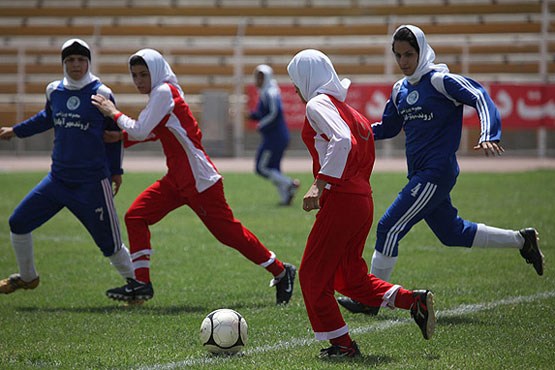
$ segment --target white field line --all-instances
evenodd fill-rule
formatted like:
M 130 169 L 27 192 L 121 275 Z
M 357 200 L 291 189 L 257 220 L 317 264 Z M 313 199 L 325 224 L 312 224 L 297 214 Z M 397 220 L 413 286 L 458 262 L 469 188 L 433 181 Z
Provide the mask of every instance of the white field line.
M 463 305 L 447 310 L 436 312 L 437 318 L 448 317 L 456 317 L 493 309 L 500 306 L 527 303 L 555 297 L 555 291 L 548 291 L 529 296 L 522 296 L 510 297 L 494 302 Z M 140 367 L 139 370 L 160 370 L 182 368 L 193 366 L 216 364 L 220 364 L 225 363 L 227 357 L 212 357 L 207 355 L 206 357 L 189 358 L 183 361 L 157 365 Z M 272 345 L 268 345 L 251 348 L 242 353 L 247 356 L 286 349 L 311 345 L 317 341 L 313 338 L 294 338 L 287 341 L 281 341 Z M 381 321 L 368 326 L 356 328 L 349 331 L 353 334 L 360 334 L 379 331 L 383 331 L 396 326 L 408 323 L 412 323 L 412 319 L 401 319 L 397 320 L 391 320 Z

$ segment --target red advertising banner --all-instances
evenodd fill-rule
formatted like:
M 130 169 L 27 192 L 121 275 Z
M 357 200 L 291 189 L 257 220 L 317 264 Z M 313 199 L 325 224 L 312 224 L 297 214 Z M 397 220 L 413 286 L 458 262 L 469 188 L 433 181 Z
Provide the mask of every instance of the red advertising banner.
M 555 85 L 551 84 L 493 84 L 485 86 L 496 105 L 502 117 L 503 128 L 517 128 L 521 129 L 543 127 L 555 130 Z M 381 120 L 382 113 L 391 91 L 392 85 L 388 84 L 353 84 L 349 90 L 347 101 L 350 105 L 364 114 L 372 122 Z M 305 106 L 297 95 L 292 85 L 280 85 L 285 116 L 290 130 L 300 130 L 304 121 Z M 474 109 L 470 107 L 465 107 L 464 126 L 479 127 L 478 118 Z M 258 99 L 257 89 L 251 84 L 247 89 L 249 110 L 254 110 Z M 246 128 L 254 130 L 256 126 L 256 121 L 246 121 Z

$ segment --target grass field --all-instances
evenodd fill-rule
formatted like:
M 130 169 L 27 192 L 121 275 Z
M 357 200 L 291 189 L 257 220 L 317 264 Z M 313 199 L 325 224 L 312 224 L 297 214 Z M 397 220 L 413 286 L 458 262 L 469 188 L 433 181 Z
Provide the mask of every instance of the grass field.
M 377 318 L 343 313 L 364 356 L 350 361 L 324 361 L 316 357 L 319 349 L 328 344 L 315 342 L 305 311 L 298 282 L 291 303 L 285 307 L 274 306 L 275 291 L 267 286 L 271 276 L 213 238 L 188 208 L 179 209 L 152 228 L 154 251 L 152 269 L 155 298 L 142 306 L 128 308 L 106 299 L 104 291 L 123 282 L 96 247 L 82 226 L 65 210 L 34 233 L 36 263 L 42 283 L 35 291 L 21 291 L 0 297 L 0 369 L 7 369 L 160 369 L 183 368 L 230 369 L 320 369 L 344 368 L 417 369 L 552 369 L 555 361 L 555 278 L 551 262 L 555 253 L 554 200 L 555 170 L 505 174 L 462 174 L 452 197 L 463 218 L 505 228 L 535 227 L 540 231 L 541 245 L 547 260 L 545 275 L 540 278 L 515 250 L 497 250 L 450 248 L 442 247 L 425 224 L 418 224 L 402 242 L 399 261 L 391 279 L 407 288 L 427 288 L 434 290 L 438 320 L 436 334 L 431 341 L 425 341 L 407 311 L 382 310 Z M 270 184 L 251 174 L 225 173 L 226 196 L 237 217 L 283 260 L 299 264 L 315 214 L 302 212 L 300 196 L 290 208 L 276 207 L 277 197 Z M 200 345 L 198 334 L 203 317 L 213 310 L 222 307 L 233 308 L 243 314 L 249 325 L 249 341 L 243 355 L 227 358 L 209 356 Z M 10 245 L 7 219 L 20 200 L 44 175 L 37 173 L 1 173 L 0 178 L 0 273 L 2 278 L 16 271 L 15 257 Z M 405 182 L 404 174 L 376 173 L 372 179 L 376 204 L 374 225 Z M 135 196 L 160 175 L 131 173 L 124 176 L 124 184 L 116 199 L 120 220 Z M 375 238 L 373 227 L 364 257 L 370 262 Z M 310 181 L 309 174 L 297 174 L 303 182 L 302 195 Z

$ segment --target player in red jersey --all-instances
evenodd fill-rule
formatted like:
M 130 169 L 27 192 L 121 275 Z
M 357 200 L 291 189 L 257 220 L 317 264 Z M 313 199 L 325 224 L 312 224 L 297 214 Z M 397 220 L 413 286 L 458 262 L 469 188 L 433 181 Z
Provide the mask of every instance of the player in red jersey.
M 365 243 L 373 221 L 373 203 L 370 180 L 375 157 L 375 149 L 370 122 L 362 115 L 344 102 L 351 82 L 347 78 L 340 81 L 329 58 L 320 51 L 309 49 L 300 52 L 292 59 L 287 68 L 299 96 L 306 104 L 306 116 L 302 132 L 302 138 L 313 159 L 313 173 L 315 179 L 303 199 L 303 209 L 307 212 L 317 209 L 316 220 L 309 235 L 299 270 L 299 278 L 308 316 L 317 340 L 330 340 L 331 347 L 320 350 L 320 357 L 353 357 L 361 355 L 357 345 L 350 337 L 349 329 L 342 316 L 334 296 L 335 291 L 371 306 L 386 305 L 410 310 L 425 339 L 431 339 L 435 325 L 435 316 L 433 308 L 433 294 L 428 290 L 411 291 L 382 280 L 368 273 L 368 267 L 362 256 Z
M 170 66 L 160 53 L 152 49 L 142 49 L 130 57 L 129 64 L 133 81 L 140 93 L 149 95 L 148 104 L 136 120 L 131 118 L 118 111 L 110 101 L 97 94 L 92 97 L 93 104 L 105 115 L 113 118 L 123 131 L 114 140 L 124 139 L 126 147 L 142 141 L 160 140 L 166 159 L 168 173 L 140 194 L 127 211 L 125 218 L 136 279 L 128 279 L 128 283 L 121 287 L 108 290 L 106 294 L 113 299 L 131 302 L 151 299 L 154 293 L 150 277 L 150 265 L 151 247 L 149 226 L 159 222 L 170 212 L 186 204 L 194 211 L 213 235 L 222 243 L 235 249 L 252 262 L 261 266 L 274 275 L 270 286 L 276 286 L 276 304 L 287 303 L 291 298 L 296 270 L 294 266 L 281 261 L 260 242 L 258 238 L 235 218 L 226 200 L 221 176 L 205 151 L 201 142 L 202 134 L 198 125 L 183 97 L 183 92 Z

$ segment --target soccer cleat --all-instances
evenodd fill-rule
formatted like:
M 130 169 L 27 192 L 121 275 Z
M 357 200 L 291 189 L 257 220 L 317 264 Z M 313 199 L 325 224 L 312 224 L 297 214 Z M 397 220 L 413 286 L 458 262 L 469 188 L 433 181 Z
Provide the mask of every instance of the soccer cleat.
M 272 280 L 271 286 L 275 285 L 276 289 L 276 304 L 287 304 L 289 301 L 293 293 L 294 284 L 296 272 L 296 267 L 293 265 L 284 262 L 285 274 L 279 281 Z
M 356 342 L 353 341 L 350 347 L 336 345 L 320 350 L 319 357 L 322 358 L 339 358 L 346 357 L 350 358 L 357 357 L 361 356 L 361 353 Z
M 127 278 L 127 284 L 121 287 L 110 289 L 106 291 L 106 295 L 110 298 L 115 300 L 124 301 L 130 304 L 142 304 L 143 302 L 152 298 L 154 294 L 153 288 L 151 283 L 141 283 L 136 280 L 131 278 Z
M 19 289 L 34 289 L 39 285 L 40 281 L 38 276 L 34 279 L 29 282 L 25 282 L 25 281 L 21 279 L 20 274 L 15 273 L 11 275 L 7 278 L 0 281 L 0 293 L 9 294 Z
M 362 313 L 367 315 L 374 316 L 378 314 L 380 306 L 368 306 L 352 299 L 348 297 L 338 297 L 337 299 L 338 303 L 352 313 Z
M 436 320 L 433 306 L 434 302 L 433 301 L 434 297 L 432 292 L 428 290 L 417 290 L 412 292 L 416 300 L 410 308 L 410 313 L 422 332 L 424 339 L 430 340 L 434 332 Z
M 538 275 L 543 275 L 544 257 L 540 249 L 538 244 L 538 240 L 539 240 L 537 231 L 533 228 L 527 228 L 519 230 L 519 232 L 525 240 L 524 244 L 520 251 L 521 256 L 525 259 L 528 264 L 532 264 Z
M 285 200 L 280 204 L 285 206 L 290 205 L 294 197 L 300 186 L 300 180 L 296 179 L 294 179 L 286 191 L 286 196 Z

